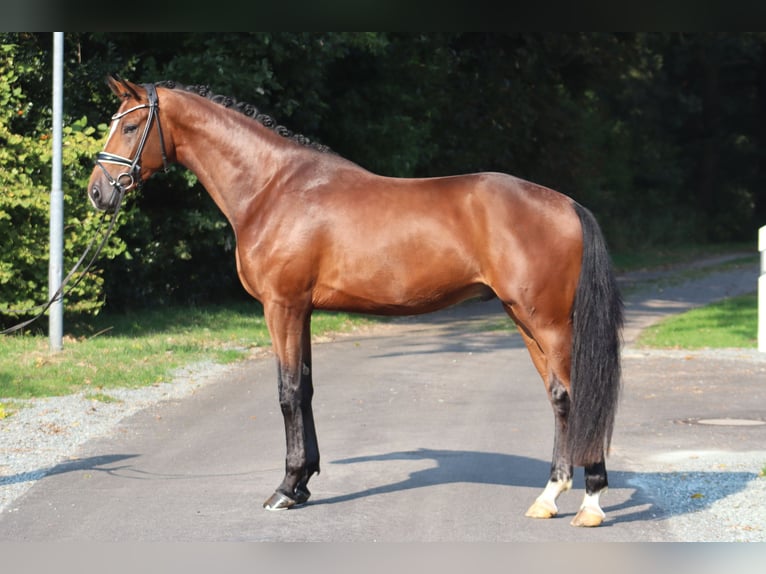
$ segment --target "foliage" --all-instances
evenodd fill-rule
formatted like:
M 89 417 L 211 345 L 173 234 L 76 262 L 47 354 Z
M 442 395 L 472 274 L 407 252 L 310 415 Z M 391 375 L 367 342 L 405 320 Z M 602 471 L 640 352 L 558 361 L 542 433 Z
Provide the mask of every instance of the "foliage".
M 24 311 L 44 301 L 48 293 L 48 271 L 49 219 L 52 157 L 50 122 L 45 109 L 39 110 L 39 103 L 27 98 L 23 88 L 23 77 L 36 74 L 42 63 L 39 53 L 27 53 L 18 45 L 5 43 L 0 46 L 0 190 L 0 242 L 4 247 L 0 255 L 0 317 L 7 315 L 5 322 L 9 324 Z M 100 134 L 83 118 L 68 121 L 63 130 L 64 137 L 62 186 L 65 200 L 65 265 L 67 269 L 73 265 L 95 233 L 98 221 L 83 199 L 92 160 L 99 147 Z M 97 312 L 103 305 L 103 275 L 97 269 L 67 293 L 67 308 L 80 312 Z M 119 240 L 113 240 L 104 250 L 105 257 L 113 257 L 125 247 Z
M 187 84 L 208 84 L 214 92 L 252 103 L 288 127 L 331 146 L 336 152 L 373 171 L 391 176 L 431 176 L 483 170 L 504 171 L 566 192 L 595 212 L 614 252 L 629 253 L 683 244 L 752 240 L 753 230 L 766 223 L 766 58 L 766 33 L 330 33 L 69 33 L 65 35 L 67 123 L 75 132 L 71 145 L 83 152 L 70 160 L 71 210 L 84 209 L 83 174 L 77 162 L 91 153 L 83 151 L 98 133 L 85 133 L 113 114 L 116 104 L 102 79 L 113 71 L 140 83 L 170 79 Z M 112 259 L 103 263 L 103 299 L 112 308 L 133 308 L 177 302 L 204 302 L 244 296 L 235 271 L 232 230 L 194 177 L 177 167 L 157 177 L 130 198 L 132 209 L 125 219 Z M 2 129 L 22 137 L 23 143 L 3 143 L 0 174 L 42 205 L 47 170 L 39 136 L 44 135 L 50 99 L 50 34 L 8 34 L 0 36 L 5 51 L 15 55 L 13 88 L 0 87 L 16 103 L 3 109 Z M 0 269 L 0 277 L 14 276 L 21 286 L 31 281 L 21 273 L 30 258 L 38 267 L 47 232 L 39 207 L 29 225 L 29 243 L 40 246 L 32 255 L 22 242 L 2 261 L 12 261 L 13 268 Z M 22 164 L 41 171 L 35 178 L 14 174 Z

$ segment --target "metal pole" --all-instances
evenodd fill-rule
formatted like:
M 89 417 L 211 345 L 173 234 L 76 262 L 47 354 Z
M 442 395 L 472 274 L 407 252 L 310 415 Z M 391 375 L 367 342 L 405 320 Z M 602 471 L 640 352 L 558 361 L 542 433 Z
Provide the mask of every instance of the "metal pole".
M 62 184 L 62 139 L 63 105 L 63 32 L 53 32 L 53 76 L 52 129 L 53 133 L 52 142 L 52 178 L 50 204 L 50 249 L 49 272 L 49 297 L 53 297 L 63 281 L 63 216 L 64 206 Z M 51 353 L 59 351 L 63 348 L 63 296 L 58 298 L 49 308 L 49 341 Z
M 759 242 L 758 247 L 760 254 L 761 267 L 758 282 L 758 351 L 766 353 L 766 226 L 762 226 L 759 231 Z

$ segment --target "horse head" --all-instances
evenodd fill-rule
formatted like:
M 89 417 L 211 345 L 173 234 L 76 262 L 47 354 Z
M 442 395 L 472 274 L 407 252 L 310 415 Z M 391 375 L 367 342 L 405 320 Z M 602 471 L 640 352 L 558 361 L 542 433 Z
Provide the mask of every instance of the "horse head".
M 107 83 L 113 92 L 121 101 L 120 107 L 111 119 L 111 126 L 104 150 L 97 155 L 96 162 L 88 184 L 88 196 L 97 210 L 113 212 L 117 210 L 126 192 L 138 187 L 154 173 L 168 165 L 166 142 L 160 120 L 159 98 L 153 84 L 138 85 L 115 76 L 107 77 Z

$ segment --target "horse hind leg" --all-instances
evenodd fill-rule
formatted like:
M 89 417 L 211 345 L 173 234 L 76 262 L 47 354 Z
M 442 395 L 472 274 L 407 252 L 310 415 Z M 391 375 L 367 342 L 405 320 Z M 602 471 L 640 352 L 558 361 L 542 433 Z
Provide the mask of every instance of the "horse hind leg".
M 600 496 L 607 491 L 608 487 L 607 473 L 605 463 L 603 459 L 593 465 L 586 465 L 584 469 L 586 492 L 582 503 L 577 513 L 571 522 L 571 525 L 581 527 L 595 527 L 601 525 L 605 517 L 605 514 L 600 505 Z
M 550 476 L 545 488 L 526 512 L 526 516 L 536 518 L 550 518 L 558 515 L 557 498 L 572 487 L 573 466 L 567 444 L 569 438 L 568 427 L 568 420 L 570 408 L 570 395 L 567 375 L 570 368 L 569 354 L 566 350 L 570 347 L 567 337 L 555 336 L 549 333 L 549 337 L 543 339 L 547 354 L 527 329 L 516 321 L 535 365 L 544 382 L 554 414 L 555 427 L 554 434 L 554 445 Z M 601 525 L 606 515 L 600 507 L 600 497 L 608 488 L 607 472 L 603 455 L 600 460 L 584 467 L 586 492 L 579 510 L 571 522 L 572 526 L 585 527 L 595 527 Z
M 568 392 L 554 374 L 549 393 L 555 416 L 554 450 L 550 478 L 543 492 L 535 501 L 525 516 L 536 518 L 549 518 L 555 516 L 558 512 L 556 501 L 559 495 L 571 489 L 572 485 L 573 467 L 566 448 L 567 432 L 567 419 L 570 401 Z M 570 523 L 574 527 L 596 527 L 602 524 L 605 514 L 600 505 L 600 496 L 608 489 L 607 474 L 604 458 L 596 463 L 584 466 L 586 491 L 580 508 Z
M 571 489 L 572 485 L 573 466 L 566 453 L 566 418 L 569 406 L 569 398 L 565 388 L 554 376 L 547 385 L 550 401 L 554 411 L 555 428 L 554 433 L 554 443 L 551 467 L 549 478 L 544 490 L 526 512 L 526 516 L 534 518 L 550 518 L 558 514 L 557 499 L 561 494 Z
M 544 519 L 555 517 L 559 513 L 556 501 L 561 494 L 571 489 L 573 468 L 566 455 L 565 443 L 566 431 L 566 417 L 569 405 L 568 394 L 564 386 L 555 376 L 551 370 L 548 359 L 540 346 L 532 335 L 516 316 L 510 306 L 506 305 L 505 310 L 515 322 L 528 350 L 532 361 L 544 382 L 551 403 L 554 411 L 555 423 L 554 447 L 549 478 L 544 490 L 536 499 L 525 513 L 527 517 Z

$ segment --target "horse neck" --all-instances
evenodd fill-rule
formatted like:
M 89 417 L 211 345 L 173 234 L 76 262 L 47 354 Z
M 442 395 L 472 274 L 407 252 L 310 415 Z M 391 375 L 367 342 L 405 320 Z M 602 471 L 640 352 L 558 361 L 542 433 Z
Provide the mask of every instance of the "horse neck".
M 193 172 L 232 225 L 236 234 L 239 226 L 255 206 L 267 186 L 284 163 L 283 158 L 294 145 L 254 120 L 198 96 L 182 93 L 173 93 L 176 97 L 183 98 L 166 113 L 171 127 L 176 161 Z

